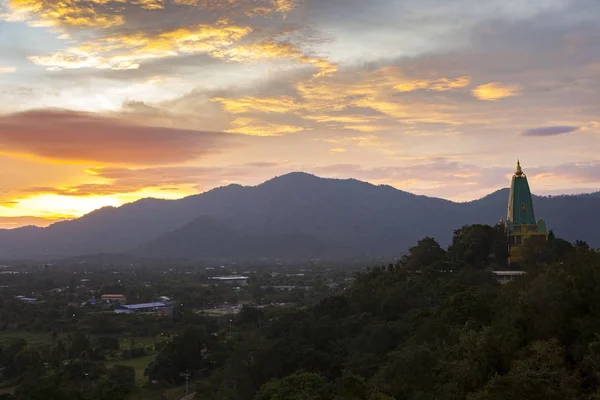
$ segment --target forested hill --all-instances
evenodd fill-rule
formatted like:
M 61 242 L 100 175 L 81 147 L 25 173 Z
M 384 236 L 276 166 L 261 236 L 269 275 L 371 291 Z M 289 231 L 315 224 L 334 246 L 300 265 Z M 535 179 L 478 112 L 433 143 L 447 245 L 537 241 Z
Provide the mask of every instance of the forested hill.
M 450 243 L 453 231 L 466 224 L 481 223 L 493 224 L 506 214 L 508 190 L 504 189 L 472 202 L 460 203 L 408 193 L 388 186 L 378 186 L 355 180 L 325 179 L 302 173 L 292 173 L 269 180 L 255 187 L 229 186 L 179 200 L 144 199 L 118 208 L 103 208 L 76 220 L 57 223 L 47 228 L 28 227 L 12 230 L 0 230 L 0 259 L 30 258 L 49 259 L 100 253 L 127 253 L 139 256 L 174 257 L 193 259 L 223 258 L 240 259 L 389 259 L 402 253 L 423 236 L 434 237 L 444 246 Z M 595 195 L 534 197 L 536 217 L 543 217 L 556 234 L 571 241 L 582 239 L 595 246 L 600 246 L 600 233 L 595 222 L 600 220 L 600 197 Z
M 548 243 L 530 243 L 525 250 L 525 275 L 506 285 L 498 284 L 489 271 L 505 255 L 494 243 L 505 236 L 501 229 L 487 226 L 464 227 L 455 234 L 453 244 L 447 252 L 434 240 L 425 237 L 397 264 L 371 269 L 358 275 L 353 286 L 342 294 L 331 297 L 310 308 L 286 311 L 246 308 L 233 319 L 232 328 L 221 338 L 218 327 L 209 328 L 201 322 L 184 327 L 181 335 L 165 348 L 148 370 L 150 379 L 182 383 L 177 371 L 187 367 L 192 369 L 203 399 L 262 400 L 298 399 L 325 400 L 418 400 L 597 399 L 600 394 L 600 282 L 600 255 L 582 242 L 575 244 L 552 237 Z M 187 349 L 206 349 L 202 358 Z
M 0 376 L 14 387 L 14 395 L 0 394 L 0 398 L 14 400 L 56 399 L 65 400 L 109 400 L 166 399 L 164 393 L 184 387 L 183 371 L 189 372 L 191 389 L 203 400 L 494 400 L 517 399 L 537 400 L 600 399 L 600 253 L 581 241 L 573 243 L 551 236 L 547 242 L 526 242 L 522 267 L 527 273 L 502 286 L 489 271 L 506 266 L 506 234 L 502 226 L 473 225 L 456 230 L 448 251 L 432 238 L 422 238 L 397 263 L 364 270 L 347 289 L 311 304 L 296 303 L 281 307 L 267 302 L 259 284 L 251 279 L 244 289 L 254 294 L 255 306 L 246 306 L 236 315 L 206 316 L 191 308 L 185 296 L 177 300 L 171 316 L 84 313 L 70 308 L 66 319 L 58 312 L 42 312 L 47 304 L 19 304 L 15 299 L 4 299 L 3 325 L 52 323 L 56 328 L 49 341 L 36 345 L 21 338 L 0 344 Z M 142 376 L 131 367 L 111 363 L 119 346 L 119 338 L 98 334 L 114 332 L 131 323 L 137 333 L 160 327 L 160 331 L 169 330 Z M 193 278 L 185 276 L 185 292 L 191 292 Z M 142 377 L 136 388 L 133 379 Z M 127 352 L 137 350 L 132 344 Z

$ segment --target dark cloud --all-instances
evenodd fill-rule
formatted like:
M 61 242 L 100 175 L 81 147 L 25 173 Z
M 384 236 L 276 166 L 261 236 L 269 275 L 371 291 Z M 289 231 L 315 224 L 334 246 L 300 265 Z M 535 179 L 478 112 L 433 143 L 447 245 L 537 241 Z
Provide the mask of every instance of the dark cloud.
M 522 134 L 524 136 L 552 136 L 569 133 L 576 131 L 581 128 L 577 126 L 547 126 L 543 127 L 533 128 L 525 130 Z
M 89 161 L 133 165 L 169 164 L 191 160 L 219 151 L 221 147 L 226 146 L 227 134 L 197 130 L 189 130 L 146 126 L 120 118 L 104 116 L 97 114 L 58 109 L 41 109 L 0 116 L 0 146 L 5 153 L 21 154 L 61 161 Z

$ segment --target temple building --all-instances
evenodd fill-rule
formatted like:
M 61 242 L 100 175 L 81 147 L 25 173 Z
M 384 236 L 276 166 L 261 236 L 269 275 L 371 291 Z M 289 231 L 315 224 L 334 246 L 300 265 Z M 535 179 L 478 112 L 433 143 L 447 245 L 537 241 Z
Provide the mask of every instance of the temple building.
M 514 263 L 518 264 L 522 259 L 522 250 L 524 242 L 531 239 L 538 240 L 547 240 L 548 234 L 543 218 L 536 221 L 534 211 L 532 197 L 526 175 L 524 174 L 518 160 L 516 170 L 512 178 L 508 203 L 508 210 L 507 214 L 506 227 L 508 235 L 509 251 L 509 264 Z

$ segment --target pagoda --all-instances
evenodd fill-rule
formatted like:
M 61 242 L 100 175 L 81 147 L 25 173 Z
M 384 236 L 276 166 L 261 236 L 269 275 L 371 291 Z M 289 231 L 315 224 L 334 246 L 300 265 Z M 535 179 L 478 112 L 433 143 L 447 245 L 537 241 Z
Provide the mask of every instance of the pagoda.
M 509 264 L 514 263 L 519 264 L 522 260 L 522 251 L 524 242 L 531 239 L 538 240 L 547 240 L 548 233 L 543 219 L 535 220 L 534 210 L 532 197 L 526 175 L 524 174 L 518 161 L 515 173 L 512 178 L 508 203 L 508 209 L 506 223 L 506 227 L 508 235 L 509 251 Z

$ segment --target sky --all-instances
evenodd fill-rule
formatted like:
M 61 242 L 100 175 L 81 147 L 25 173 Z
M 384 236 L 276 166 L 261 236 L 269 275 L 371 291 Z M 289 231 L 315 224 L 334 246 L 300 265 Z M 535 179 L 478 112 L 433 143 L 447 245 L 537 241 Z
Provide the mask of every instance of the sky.
M 0 0 L 0 229 L 35 224 L 43 227 L 57 220 L 75 218 L 103 206 L 116 206 L 145 197 L 175 199 L 233 183 L 254 185 L 287 172 L 303 171 L 324 177 L 351 178 L 389 185 L 414 193 L 460 201 L 473 200 L 508 185 L 518 158 L 535 193 L 545 195 L 600 191 L 600 0 L 129 0 Z

